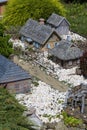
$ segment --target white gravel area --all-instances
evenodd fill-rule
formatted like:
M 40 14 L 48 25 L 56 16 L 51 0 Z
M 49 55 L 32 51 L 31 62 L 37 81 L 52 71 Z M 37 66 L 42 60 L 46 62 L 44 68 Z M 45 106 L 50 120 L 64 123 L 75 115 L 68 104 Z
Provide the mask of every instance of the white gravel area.
M 70 69 L 65 69 L 61 67 L 57 64 L 48 59 L 47 58 L 48 53 L 46 52 L 44 52 L 44 56 L 42 53 L 42 55 L 40 54 L 38 58 L 38 61 L 46 67 L 48 69 L 45 70 L 47 74 L 51 74 L 52 76 L 60 81 L 62 81 L 69 85 L 70 87 L 80 85 L 82 83 L 83 83 L 87 84 L 87 79 L 84 78 L 83 75 L 77 75 L 76 72 L 76 68 L 79 66 L 74 67 Z
M 38 81 L 39 84 L 36 88 L 36 85 L 35 87 L 33 83 L 32 88 L 31 94 L 25 95 L 27 94 L 20 94 L 16 95 L 16 99 L 17 99 L 20 101 L 18 102 L 24 105 L 29 109 L 30 107 L 34 107 L 36 110 L 36 114 L 42 121 L 43 122 L 47 123 L 50 122 L 58 122 L 60 121 L 62 117 L 61 112 L 62 111 L 64 106 L 64 102 L 66 101 L 67 92 L 60 92 L 57 90 L 55 90 L 45 83 L 41 81 Z

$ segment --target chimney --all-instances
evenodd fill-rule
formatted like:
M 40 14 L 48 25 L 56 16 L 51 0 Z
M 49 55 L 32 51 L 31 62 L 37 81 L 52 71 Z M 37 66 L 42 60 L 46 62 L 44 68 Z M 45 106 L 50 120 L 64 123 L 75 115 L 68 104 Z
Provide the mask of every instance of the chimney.
M 69 35 L 68 34 L 66 40 L 70 42 L 71 42 L 71 36 Z
M 42 18 L 40 18 L 39 21 L 40 24 L 43 25 L 44 25 L 45 20 Z

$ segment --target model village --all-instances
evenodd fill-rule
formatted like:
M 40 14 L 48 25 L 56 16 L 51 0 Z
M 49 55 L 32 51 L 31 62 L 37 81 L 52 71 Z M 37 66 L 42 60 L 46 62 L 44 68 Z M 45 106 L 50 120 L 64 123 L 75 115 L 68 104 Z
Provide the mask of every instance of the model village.
M 9 41 L 12 42 L 14 50 L 17 50 L 18 54 L 14 55 L 10 55 L 9 59 L 1 55 L 0 56 L 0 85 L 9 90 L 10 93 L 15 93 L 16 97 L 20 104 L 22 104 L 27 107 L 28 111 L 23 114 L 30 117 L 30 119 L 35 121 L 39 124 L 38 130 L 39 130 L 42 124 L 49 124 L 53 125 L 63 120 L 62 112 L 65 111 L 68 115 L 82 120 L 87 127 L 87 39 L 77 34 L 70 31 L 70 23 L 66 18 L 56 14 L 52 12 L 52 14 L 45 22 L 45 19 L 41 18 L 37 21 L 33 19 L 28 19 L 25 24 L 21 28 L 17 37 L 13 36 Z M 50 130 L 54 130 L 51 127 Z

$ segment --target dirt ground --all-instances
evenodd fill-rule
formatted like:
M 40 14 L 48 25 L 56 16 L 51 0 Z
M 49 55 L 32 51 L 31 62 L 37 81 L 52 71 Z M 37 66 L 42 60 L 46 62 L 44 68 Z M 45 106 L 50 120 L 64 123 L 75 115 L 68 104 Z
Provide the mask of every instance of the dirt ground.
M 41 70 L 38 66 L 31 66 L 33 65 L 29 62 L 26 62 L 22 60 L 17 58 L 16 56 L 14 59 L 14 62 L 20 66 L 25 70 L 31 74 L 31 75 L 36 77 L 42 81 L 50 85 L 54 88 L 59 90 L 60 91 L 64 92 L 69 89 L 68 88 L 68 87 L 64 85 L 64 84 L 60 82 L 56 79 L 52 77 L 51 76 L 46 74 L 45 71 Z

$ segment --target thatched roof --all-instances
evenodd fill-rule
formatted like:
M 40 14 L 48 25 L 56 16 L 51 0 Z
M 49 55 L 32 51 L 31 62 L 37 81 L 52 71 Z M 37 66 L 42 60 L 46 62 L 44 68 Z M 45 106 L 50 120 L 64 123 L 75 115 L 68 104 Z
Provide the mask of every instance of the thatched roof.
M 50 53 L 55 56 L 59 59 L 64 60 L 73 60 L 79 58 L 83 55 L 83 51 L 82 51 L 74 44 L 73 43 L 66 40 L 60 40 L 62 41 L 58 42 L 58 45 L 54 48 L 50 50 L 49 49 L 49 53 Z
M 48 18 L 47 23 L 53 25 L 51 26 L 58 27 L 60 25 L 63 20 L 65 20 L 69 26 L 70 24 L 66 19 L 66 18 L 61 16 L 54 13 L 52 13 L 52 15 Z
M 27 72 L 17 65 L 8 59 L 1 55 L 0 56 L 0 85 L 2 83 L 6 83 L 10 82 L 23 80 L 28 79 L 32 78 L 31 77 Z
M 31 39 L 36 42 L 37 42 L 42 45 L 47 41 L 52 34 L 53 33 L 54 33 L 53 29 L 51 27 L 44 25 L 43 25 L 36 21 L 31 19 L 29 19 L 21 29 L 19 33 L 19 34 Z M 55 32 L 58 36 L 60 39 L 60 36 Z

